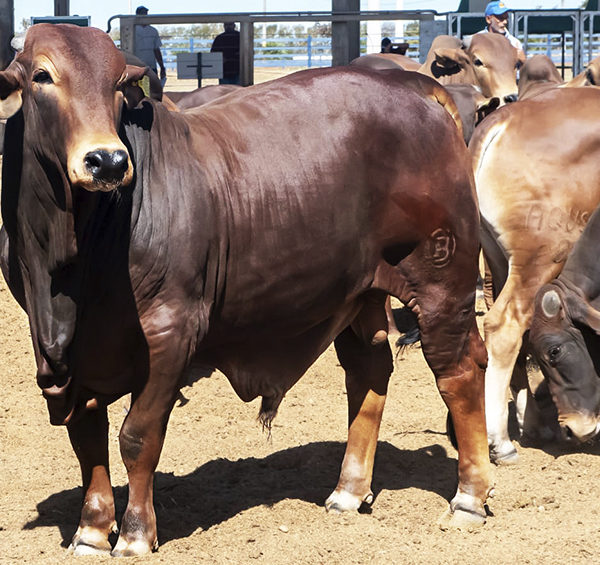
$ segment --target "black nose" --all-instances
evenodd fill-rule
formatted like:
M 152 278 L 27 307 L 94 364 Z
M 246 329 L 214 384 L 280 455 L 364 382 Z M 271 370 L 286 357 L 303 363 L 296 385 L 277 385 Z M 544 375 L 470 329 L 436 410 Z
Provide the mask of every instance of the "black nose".
M 570 426 L 563 426 L 562 429 L 564 438 L 568 440 L 573 440 L 575 436 L 574 435 L 572 431 L 569 427 Z
M 516 102 L 518 98 L 518 95 L 516 94 L 511 94 L 504 97 L 504 100 L 507 104 L 510 103 Z
M 102 150 L 98 150 L 87 153 L 84 159 L 85 166 L 95 179 L 113 181 L 122 179 L 128 167 L 128 156 L 127 152 L 120 150 L 112 152 Z

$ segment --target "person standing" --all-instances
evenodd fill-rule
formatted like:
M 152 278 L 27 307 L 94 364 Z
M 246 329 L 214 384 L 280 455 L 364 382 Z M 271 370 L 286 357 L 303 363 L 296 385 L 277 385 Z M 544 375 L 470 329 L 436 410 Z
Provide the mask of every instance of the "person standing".
M 147 24 L 135 25 L 135 45 L 134 54 L 150 68 L 157 75 L 157 62 L 160 69 L 160 79 L 163 86 L 166 81 L 166 72 L 160 48 L 162 45 L 158 32 L 154 27 Z M 136 10 L 136 15 L 148 15 L 148 9 L 144 6 L 139 6 Z
M 211 47 L 211 52 L 221 52 L 223 55 L 223 78 L 219 79 L 219 84 L 240 84 L 240 33 L 235 28 L 235 22 L 226 22 L 224 25 L 224 32 L 216 36 Z
M 507 28 L 508 22 L 508 15 L 510 10 L 502 0 L 495 0 L 488 3 L 485 10 L 486 28 L 477 33 L 497 33 L 502 35 L 517 49 L 519 60 L 523 63 L 526 58 L 521 41 L 511 34 L 509 32 Z

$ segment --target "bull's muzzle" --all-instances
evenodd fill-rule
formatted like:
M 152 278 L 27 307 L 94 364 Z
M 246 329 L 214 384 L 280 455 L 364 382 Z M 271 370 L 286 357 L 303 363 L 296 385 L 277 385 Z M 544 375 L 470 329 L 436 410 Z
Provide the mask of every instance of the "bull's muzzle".
M 110 152 L 103 150 L 96 150 L 86 154 L 84 158 L 84 164 L 86 169 L 96 181 L 111 183 L 122 182 L 129 165 L 127 152 L 120 150 Z
M 81 143 L 70 153 L 68 160 L 69 180 L 75 185 L 90 191 L 111 191 L 130 184 L 133 178 L 133 166 L 126 148 L 120 143 L 111 144 Z

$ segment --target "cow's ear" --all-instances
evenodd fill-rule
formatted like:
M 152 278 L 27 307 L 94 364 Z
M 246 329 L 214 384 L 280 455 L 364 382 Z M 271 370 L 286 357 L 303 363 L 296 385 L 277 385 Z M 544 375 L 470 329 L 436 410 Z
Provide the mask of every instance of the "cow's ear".
M 434 49 L 435 60 L 437 65 L 443 68 L 450 69 L 457 67 L 465 67 L 470 61 L 469 57 L 464 50 L 461 49 L 445 48 Z
M 579 323 L 587 326 L 600 336 L 600 311 L 597 309 L 580 295 L 573 292 L 568 292 L 566 295 L 566 302 L 569 314 L 572 320 Z
M 22 94 L 23 86 L 21 82 L 21 75 L 18 71 L 17 64 L 13 62 L 5 71 L 0 72 L 0 119 L 5 119 L 9 118 L 19 111 L 22 105 Z
M 150 72 L 148 67 L 140 67 L 132 65 L 127 65 L 119 82 L 118 87 L 123 93 L 126 104 L 129 110 L 136 107 L 143 98 L 150 95 L 148 73 Z
M 488 115 L 498 108 L 500 104 L 500 101 L 498 97 L 492 97 L 482 101 L 477 105 L 476 112 L 476 126 Z
M 590 85 L 596 86 L 600 86 L 600 66 L 597 62 L 594 64 L 590 64 L 586 70 L 585 73 L 586 78 Z

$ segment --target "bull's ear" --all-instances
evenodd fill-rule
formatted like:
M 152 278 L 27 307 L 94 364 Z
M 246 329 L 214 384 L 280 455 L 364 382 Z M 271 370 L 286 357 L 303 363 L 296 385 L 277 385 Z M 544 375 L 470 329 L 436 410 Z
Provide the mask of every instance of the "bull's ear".
M 17 71 L 16 65 L 13 63 L 4 71 L 0 72 L 0 119 L 5 119 L 9 118 L 19 111 L 22 105 L 22 91 L 23 87 L 21 83 L 20 75 Z
M 457 67 L 465 67 L 470 61 L 469 57 L 464 50 L 457 48 L 458 49 L 448 48 L 440 48 L 434 50 L 435 61 L 437 65 L 443 68 L 450 69 Z
M 150 95 L 148 73 L 150 72 L 148 67 L 140 67 L 132 65 L 127 65 L 120 80 L 118 87 L 123 92 L 125 101 L 129 110 L 136 107 L 143 98 Z
M 484 100 L 477 105 L 476 112 L 476 126 L 488 115 L 498 108 L 500 104 L 500 101 L 498 97 L 493 97 Z
M 598 61 L 593 61 L 588 67 L 585 72 L 586 78 L 590 85 L 596 86 L 600 85 L 600 65 Z
M 579 323 L 587 326 L 600 336 L 600 311 L 597 309 L 580 295 L 573 292 L 568 292 L 566 295 L 566 303 L 571 319 Z

